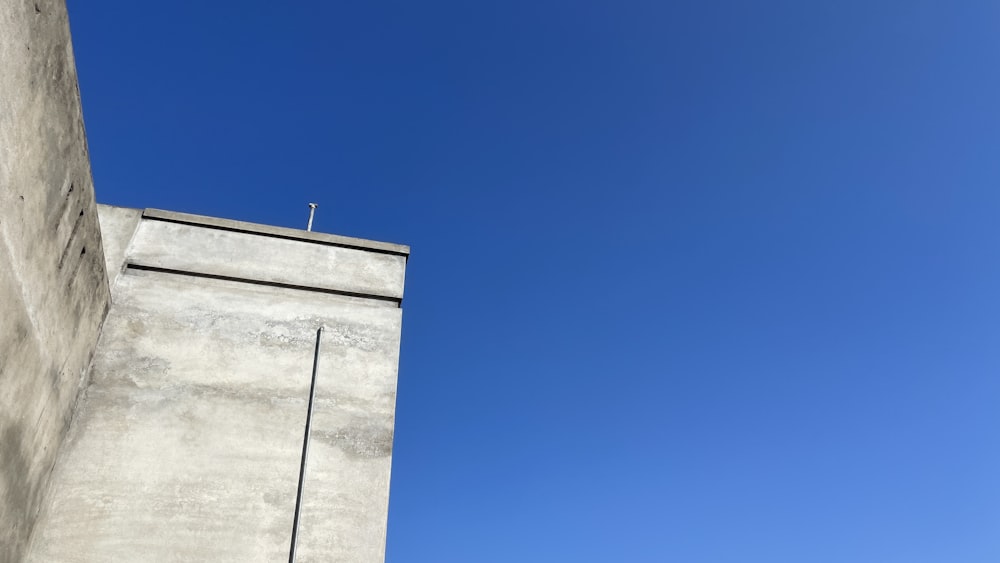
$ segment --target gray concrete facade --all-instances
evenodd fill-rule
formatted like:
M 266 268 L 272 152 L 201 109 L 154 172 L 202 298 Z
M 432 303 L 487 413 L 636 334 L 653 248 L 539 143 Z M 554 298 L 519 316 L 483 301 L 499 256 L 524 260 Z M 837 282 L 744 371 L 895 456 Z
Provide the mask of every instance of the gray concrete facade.
M 161 561 L 279 561 L 287 558 L 316 328 L 325 325 L 299 545 L 299 561 L 382 563 L 384 554 L 404 273 L 409 250 L 405 246 L 152 210 L 144 211 L 100 206 L 113 304 L 104 325 L 91 370 L 91 379 L 54 473 L 27 559 L 32 562 Z
M 0 4 L 0 561 L 16 563 L 23 560 L 60 447 L 68 430 L 110 300 L 65 3 L 60 0 L 3 0 Z

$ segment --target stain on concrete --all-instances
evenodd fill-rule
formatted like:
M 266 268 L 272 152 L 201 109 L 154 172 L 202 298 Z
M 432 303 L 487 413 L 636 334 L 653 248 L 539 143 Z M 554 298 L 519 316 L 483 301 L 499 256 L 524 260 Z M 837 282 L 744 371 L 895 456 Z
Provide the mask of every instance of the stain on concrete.
M 392 429 L 375 425 L 362 425 L 345 427 L 329 431 L 319 431 L 314 434 L 315 438 L 339 449 L 351 457 L 366 459 L 385 457 L 390 456 L 392 451 L 393 433 Z
M 33 501 L 35 485 L 29 477 L 31 473 L 31 451 L 25 444 L 26 430 L 22 424 L 10 423 L 0 431 L 0 459 L 3 469 L 0 473 L 4 494 L 2 501 L 6 511 L 15 514 L 29 515 L 38 508 Z M 17 561 L 28 540 L 22 530 L 24 523 L 32 522 L 30 518 L 19 519 L 9 518 L 3 522 L 5 535 L 14 539 L 10 544 L 0 544 L 0 561 Z

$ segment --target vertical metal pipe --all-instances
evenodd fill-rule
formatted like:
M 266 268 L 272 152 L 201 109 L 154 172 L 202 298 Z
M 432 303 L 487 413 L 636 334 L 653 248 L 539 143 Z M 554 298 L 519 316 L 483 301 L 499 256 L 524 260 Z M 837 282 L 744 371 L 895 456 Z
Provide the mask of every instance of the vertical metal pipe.
M 317 331 L 311 380 L 308 402 L 307 413 L 301 459 L 291 539 L 289 559 L 289 563 L 294 563 L 296 558 L 297 537 L 299 525 L 304 478 L 307 464 L 308 452 L 311 430 L 311 425 L 320 352 L 321 340 L 325 327 L 321 326 Z
M 309 203 L 310 212 L 306 230 L 311 232 L 315 210 L 319 205 L 315 203 Z

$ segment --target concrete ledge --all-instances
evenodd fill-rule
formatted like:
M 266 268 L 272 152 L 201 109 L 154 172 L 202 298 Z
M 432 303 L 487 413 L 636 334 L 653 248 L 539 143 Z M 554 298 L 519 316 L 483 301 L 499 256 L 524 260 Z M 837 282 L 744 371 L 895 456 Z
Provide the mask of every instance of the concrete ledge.
M 192 277 L 202 280 L 213 280 L 262 286 L 281 289 L 300 291 L 314 292 L 358 299 L 365 301 L 381 301 L 400 306 L 402 301 L 402 297 L 396 297 L 365 293 L 354 292 L 322 287 L 298 285 L 274 281 L 262 280 L 243 277 L 236 277 L 200 272 L 175 270 L 133 263 L 128 263 L 127 268 L 130 273 L 138 272 Z
M 294 240 L 386 253 L 409 257 L 410 246 L 315 232 L 212 217 L 147 208 L 143 212 L 143 218 L 219 229 L 237 232 L 256 234 Z
M 402 254 L 310 240 L 299 237 L 277 236 L 243 229 L 223 228 L 184 221 L 142 220 L 126 253 L 127 268 L 143 268 L 231 280 L 237 280 L 281 286 L 393 300 L 398 303 L 403 297 L 406 256 Z

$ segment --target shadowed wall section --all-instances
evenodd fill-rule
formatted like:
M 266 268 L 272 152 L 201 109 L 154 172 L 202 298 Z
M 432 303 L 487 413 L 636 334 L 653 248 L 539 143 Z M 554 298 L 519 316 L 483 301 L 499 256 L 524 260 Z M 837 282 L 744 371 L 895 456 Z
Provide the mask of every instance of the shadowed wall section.
M 0 562 L 22 562 L 60 446 L 66 435 L 109 302 L 109 294 L 65 3 L 60 0 L 5 0 L 0 9 Z

